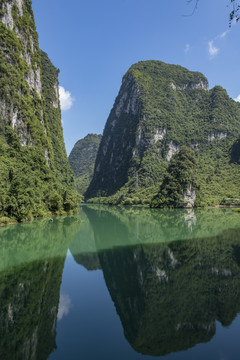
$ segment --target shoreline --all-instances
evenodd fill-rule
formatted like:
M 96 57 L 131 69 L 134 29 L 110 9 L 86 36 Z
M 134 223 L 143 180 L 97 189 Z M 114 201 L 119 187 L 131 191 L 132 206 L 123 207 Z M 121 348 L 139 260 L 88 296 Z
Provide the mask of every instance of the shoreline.
M 64 213 L 66 214 L 50 214 L 39 217 L 37 217 L 27 220 L 29 219 L 23 220 L 18 222 L 16 219 L 5 217 L 0 217 L 0 227 L 11 225 L 13 225 L 29 223 L 35 220 L 41 219 L 45 219 L 49 218 L 49 221 L 51 221 L 53 216 L 54 217 L 71 216 L 77 214 L 78 210 L 76 210 L 76 211 L 70 214 Z M 190 210 L 209 209 L 231 209 L 235 212 L 240 213 L 240 205 L 225 205 L 220 204 L 213 206 L 202 207 L 180 208 L 183 209 Z M 87 205 L 85 206 L 92 205 L 99 205 L 112 206 L 125 207 L 129 207 L 129 205 L 115 205 L 110 204 L 90 203 L 82 203 L 78 206 Z M 132 207 L 142 207 L 152 209 L 148 206 L 139 204 L 140 205 L 130 205 Z M 4 222 L 1 222 L 1 218 L 2 219 L 6 218 Z M 165 208 L 154 208 L 163 210 Z M 178 208 L 173 208 L 176 209 Z
M 30 223 L 33 221 L 42 219 L 46 219 L 48 218 L 50 223 L 53 219 L 53 217 L 59 217 L 68 216 L 72 216 L 77 214 L 79 209 L 77 207 L 76 211 L 71 212 L 71 213 L 53 214 L 48 214 L 38 217 L 34 217 L 31 219 L 26 219 L 19 221 L 16 220 L 16 219 L 5 217 L 6 216 L 0 217 L 0 227 L 11 225 L 15 225 L 20 224 Z M 7 219 L 3 222 L 1 222 L 1 218 L 2 219 L 5 218 Z M 9 222 L 8 220 L 9 218 Z

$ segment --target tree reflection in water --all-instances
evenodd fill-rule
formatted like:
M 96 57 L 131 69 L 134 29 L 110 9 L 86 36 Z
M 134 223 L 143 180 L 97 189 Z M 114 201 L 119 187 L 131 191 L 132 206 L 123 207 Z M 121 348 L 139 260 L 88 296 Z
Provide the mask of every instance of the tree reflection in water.
M 45 360 L 56 347 L 56 326 L 59 302 L 60 288 L 64 263 L 69 245 L 80 226 L 79 219 L 73 217 L 56 219 L 50 224 L 48 220 L 41 220 L 28 224 L 0 228 L 0 251 L 1 255 L 0 290 L 0 359 L 14 360 L 19 359 L 39 359 Z

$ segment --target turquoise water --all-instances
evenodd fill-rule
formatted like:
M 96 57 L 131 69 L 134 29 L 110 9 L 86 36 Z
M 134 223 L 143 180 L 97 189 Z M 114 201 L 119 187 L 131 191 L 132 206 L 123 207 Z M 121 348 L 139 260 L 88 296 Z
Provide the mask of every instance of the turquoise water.
M 26 224 L 0 227 L 0 359 L 136 359 L 149 359 L 153 357 L 164 359 L 239 359 L 240 306 L 240 215 L 229 210 L 217 209 L 191 211 L 181 210 L 153 210 L 145 208 L 125 208 L 89 205 L 80 207 L 79 216 L 56 218 L 51 222 L 45 219 Z

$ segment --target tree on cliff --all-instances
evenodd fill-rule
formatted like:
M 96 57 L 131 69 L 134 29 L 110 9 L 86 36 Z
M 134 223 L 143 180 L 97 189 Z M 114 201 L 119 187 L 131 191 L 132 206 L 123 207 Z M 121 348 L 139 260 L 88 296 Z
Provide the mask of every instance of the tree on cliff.
M 195 173 L 196 163 L 194 151 L 186 146 L 182 146 L 179 152 L 175 155 L 172 158 L 167 169 L 166 175 L 165 175 L 158 194 L 152 199 L 151 203 L 151 207 L 170 208 L 181 208 L 186 206 L 185 196 L 188 189 L 193 190 L 195 183 Z

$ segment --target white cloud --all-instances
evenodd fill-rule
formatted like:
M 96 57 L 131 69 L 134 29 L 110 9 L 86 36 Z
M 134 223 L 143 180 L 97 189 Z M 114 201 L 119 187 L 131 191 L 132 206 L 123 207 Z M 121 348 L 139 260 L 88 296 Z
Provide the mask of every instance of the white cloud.
M 190 50 L 190 44 L 186 44 L 184 51 L 186 55 Z
M 219 41 L 225 39 L 227 35 L 230 31 L 231 30 L 227 30 L 218 35 L 212 40 L 208 42 L 208 51 L 211 59 L 212 58 L 213 58 L 219 53 L 220 49 L 220 48 L 213 44 L 216 40 L 219 44 Z
M 60 320 L 62 319 L 64 315 L 68 315 L 69 312 L 72 305 L 71 300 L 69 296 L 70 295 L 65 294 L 61 294 L 60 297 L 59 305 L 58 310 L 57 319 Z
M 240 102 L 240 93 L 234 100 L 237 102 Z
M 226 30 L 226 31 L 217 36 L 217 38 L 224 39 L 229 32 L 231 30 Z
M 60 86 L 59 87 L 59 92 L 60 100 L 61 110 L 64 111 L 68 110 L 72 107 L 74 99 L 69 91 L 66 91 L 64 87 Z
M 215 46 L 214 47 L 213 40 L 212 40 L 208 42 L 208 48 L 209 54 L 211 58 L 215 57 L 218 53 L 220 49 Z

